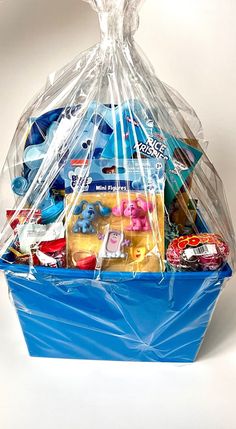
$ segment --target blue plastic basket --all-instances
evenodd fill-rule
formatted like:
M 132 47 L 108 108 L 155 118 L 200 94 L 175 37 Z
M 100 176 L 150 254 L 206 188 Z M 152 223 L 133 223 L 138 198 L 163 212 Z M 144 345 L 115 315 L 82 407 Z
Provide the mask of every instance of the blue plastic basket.
M 189 362 L 194 361 L 204 336 L 218 297 L 225 279 L 231 276 L 232 272 L 227 264 L 222 271 L 216 272 L 136 274 L 135 279 L 131 273 L 103 273 L 100 281 L 94 280 L 94 272 L 36 267 L 30 272 L 27 266 L 10 264 L 1 261 L 0 268 L 4 270 L 15 305 L 30 355 L 42 357 L 142 361 Z

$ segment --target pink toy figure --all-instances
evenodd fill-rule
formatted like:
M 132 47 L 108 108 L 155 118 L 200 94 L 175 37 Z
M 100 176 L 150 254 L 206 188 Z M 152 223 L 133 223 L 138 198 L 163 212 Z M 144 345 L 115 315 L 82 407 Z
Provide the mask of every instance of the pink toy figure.
M 153 212 L 153 204 L 144 200 L 142 197 L 138 197 L 134 200 L 129 201 L 128 199 L 122 200 L 121 205 L 114 208 L 112 210 L 113 215 L 118 216 L 123 216 L 131 218 L 131 224 L 125 230 L 132 231 L 150 231 L 151 229 L 148 217 L 148 213 Z

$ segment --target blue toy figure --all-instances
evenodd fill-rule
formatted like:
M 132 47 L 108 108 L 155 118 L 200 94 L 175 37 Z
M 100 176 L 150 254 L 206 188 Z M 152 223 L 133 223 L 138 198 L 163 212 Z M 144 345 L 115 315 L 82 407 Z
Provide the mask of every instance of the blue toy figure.
M 102 205 L 101 202 L 97 201 L 96 203 L 90 203 L 85 200 L 84 200 L 80 202 L 80 203 L 75 209 L 73 214 L 76 215 L 81 215 L 74 225 L 73 230 L 74 233 L 78 233 L 80 232 L 84 234 L 89 233 L 96 233 L 96 231 L 94 227 L 92 222 L 100 216 L 103 217 L 109 216 L 111 212 L 111 209 Z

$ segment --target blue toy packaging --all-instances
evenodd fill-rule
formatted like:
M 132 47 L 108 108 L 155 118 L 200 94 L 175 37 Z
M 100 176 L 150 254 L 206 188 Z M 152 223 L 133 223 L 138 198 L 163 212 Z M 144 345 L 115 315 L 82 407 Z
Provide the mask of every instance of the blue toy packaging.
M 164 161 L 154 159 L 146 159 L 142 160 L 143 177 L 140 179 L 140 167 L 138 159 L 121 160 L 113 165 L 113 161 L 104 159 L 93 160 L 86 166 L 75 160 L 71 160 L 71 165 L 66 182 L 67 204 L 66 216 L 68 253 L 68 267 L 80 267 L 84 260 L 94 261 L 95 268 L 104 271 L 155 272 L 164 271 Z
M 201 124 L 193 110 L 180 96 L 157 78 L 147 60 L 139 54 L 133 36 L 137 28 L 139 0 L 89 0 L 90 5 L 98 12 L 101 29 L 101 42 L 76 58 L 54 76 L 21 117 L 0 178 L 0 188 L 5 190 L 1 198 L 0 223 L 0 268 L 4 271 L 30 355 L 42 357 L 143 361 L 192 362 L 196 357 L 224 283 L 232 274 L 235 264 L 235 238 L 222 182 L 205 152 L 205 143 Z

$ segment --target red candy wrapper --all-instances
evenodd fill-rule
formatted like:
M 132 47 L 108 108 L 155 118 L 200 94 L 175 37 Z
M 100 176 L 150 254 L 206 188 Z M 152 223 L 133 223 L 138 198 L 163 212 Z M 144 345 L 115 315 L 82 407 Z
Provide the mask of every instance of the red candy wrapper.
M 173 240 L 168 247 L 166 257 L 170 266 L 177 271 L 212 271 L 217 270 L 226 262 L 229 255 L 229 247 L 222 237 L 216 234 L 204 233 L 197 235 L 189 235 L 180 237 Z
M 32 248 L 32 254 L 36 256 L 39 262 L 38 265 L 55 268 L 60 268 L 66 266 L 66 238 L 61 238 L 63 239 L 59 239 L 51 241 L 46 241 L 39 244 L 39 245 Z
M 14 248 L 8 249 L 14 254 L 15 258 L 15 263 L 27 265 L 32 264 L 36 266 L 38 265 L 47 267 L 56 268 L 66 267 L 66 241 L 64 237 L 63 239 L 59 239 L 51 241 L 43 242 L 37 245 L 33 246 L 31 250 L 31 254 L 21 254 L 18 250 Z

